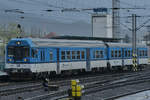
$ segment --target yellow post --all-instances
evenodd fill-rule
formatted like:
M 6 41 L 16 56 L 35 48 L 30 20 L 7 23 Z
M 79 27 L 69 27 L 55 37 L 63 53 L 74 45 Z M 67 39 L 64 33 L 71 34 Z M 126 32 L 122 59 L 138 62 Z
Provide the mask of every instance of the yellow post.
M 82 87 L 83 86 L 79 85 L 78 86 L 79 80 L 71 80 L 71 87 L 72 93 L 71 91 L 72 97 L 73 98 L 76 100 L 80 100 L 82 95 Z

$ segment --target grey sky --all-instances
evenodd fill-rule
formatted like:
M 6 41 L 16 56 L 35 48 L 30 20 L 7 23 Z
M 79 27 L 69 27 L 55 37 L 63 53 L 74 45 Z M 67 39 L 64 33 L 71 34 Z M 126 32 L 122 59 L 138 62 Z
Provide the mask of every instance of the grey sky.
M 2 24 L 6 23 L 5 24 L 14 22 L 17 23 L 21 23 L 23 27 L 25 27 L 26 30 L 31 31 L 31 27 L 36 29 L 41 28 L 41 31 L 49 32 L 53 31 L 58 33 L 61 34 L 69 34 L 71 33 L 75 35 L 90 35 L 91 32 L 90 27 L 91 18 L 89 12 L 90 11 L 78 12 L 63 12 L 63 14 L 60 10 L 64 8 L 89 8 L 106 7 L 111 8 L 112 2 L 111 4 L 111 0 L 0 0 L 0 23 Z M 145 7 L 148 9 L 142 10 L 121 10 L 121 15 L 123 16 L 127 16 L 133 14 L 131 13 L 136 13 L 139 15 L 150 15 L 150 0 L 120 0 L 121 2 L 121 7 L 131 7 L 129 8 L 136 7 Z M 8 12 L 4 12 L 7 10 L 11 10 L 14 9 L 19 9 L 19 11 L 23 11 L 25 13 Z M 143 22 L 148 19 L 147 16 L 146 18 L 138 19 L 140 23 L 139 24 Z M 57 11 L 51 12 L 46 12 L 47 9 L 52 9 Z M 130 19 L 123 19 L 121 23 L 125 23 L 128 20 L 130 21 Z M 127 25 L 129 24 L 130 26 L 129 22 Z M 25 19 L 20 19 L 23 18 Z

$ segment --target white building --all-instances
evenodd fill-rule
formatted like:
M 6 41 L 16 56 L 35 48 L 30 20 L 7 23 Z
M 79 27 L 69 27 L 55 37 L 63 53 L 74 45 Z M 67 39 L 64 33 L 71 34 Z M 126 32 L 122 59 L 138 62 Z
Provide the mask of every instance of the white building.
M 92 16 L 92 37 L 109 38 L 113 38 L 112 25 L 112 15 L 106 14 L 95 14 L 93 15 Z

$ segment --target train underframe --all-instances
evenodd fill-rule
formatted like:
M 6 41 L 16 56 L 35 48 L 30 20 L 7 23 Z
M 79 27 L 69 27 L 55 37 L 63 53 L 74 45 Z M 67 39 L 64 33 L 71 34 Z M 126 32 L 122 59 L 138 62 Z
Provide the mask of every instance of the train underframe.
M 133 69 L 132 65 L 128 65 L 124 66 L 114 66 L 100 67 L 92 68 L 91 71 L 87 71 L 84 69 L 68 70 L 63 70 L 62 69 L 61 74 L 56 74 L 56 72 L 55 71 L 49 72 L 40 72 L 32 73 L 30 69 L 16 69 L 14 68 L 5 70 L 8 74 L 10 79 L 13 80 L 21 80 L 19 81 L 24 80 L 38 79 L 47 78 L 53 78 L 59 76 L 71 75 L 75 75 L 84 74 L 88 72 L 95 73 L 99 73 L 108 71 L 112 72 L 110 71 L 116 71 L 131 70 L 129 71 L 133 70 Z M 142 70 L 145 66 L 148 66 L 145 64 L 141 64 L 143 65 L 138 65 L 138 70 Z

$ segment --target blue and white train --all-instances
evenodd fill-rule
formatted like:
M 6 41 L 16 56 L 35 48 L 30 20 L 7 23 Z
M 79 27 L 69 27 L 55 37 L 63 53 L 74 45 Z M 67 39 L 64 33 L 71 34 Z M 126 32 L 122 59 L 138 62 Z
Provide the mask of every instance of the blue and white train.
M 101 70 L 105 68 L 111 69 L 126 68 L 124 67 L 130 68 L 132 65 L 132 46 L 131 44 L 119 43 L 104 43 L 100 41 L 92 40 L 75 40 L 53 39 L 48 39 L 28 38 L 15 38 L 11 40 L 10 40 L 7 46 L 6 47 L 6 62 L 5 69 L 9 74 L 22 73 L 30 73 L 38 75 L 50 75 L 56 73 L 56 74 L 60 74 L 64 72 L 85 71 L 94 71 Z M 148 47 L 145 45 L 137 45 L 137 62 L 139 66 L 146 65 L 148 64 Z

